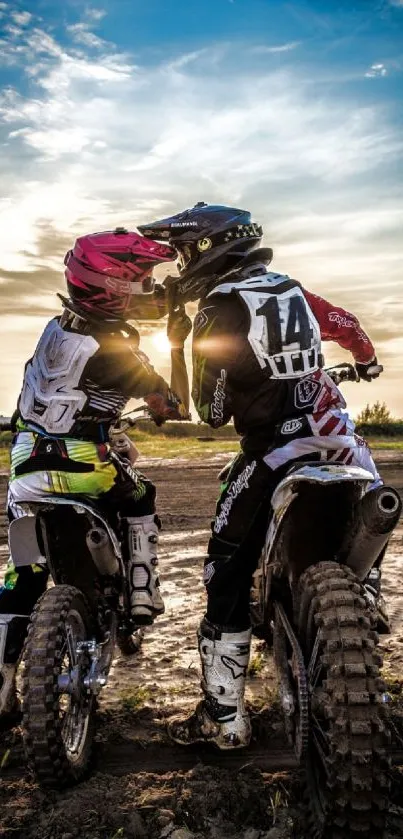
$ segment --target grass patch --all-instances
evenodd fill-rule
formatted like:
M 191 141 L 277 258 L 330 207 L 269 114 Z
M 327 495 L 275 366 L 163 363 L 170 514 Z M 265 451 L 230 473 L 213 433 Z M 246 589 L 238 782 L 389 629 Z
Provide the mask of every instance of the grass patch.
M 147 458 L 153 457 L 175 459 L 173 458 L 199 459 L 220 454 L 228 454 L 229 457 L 237 451 L 239 445 L 238 438 L 230 439 L 208 439 L 204 441 L 191 436 L 185 437 L 172 436 L 161 433 L 152 434 L 142 430 L 138 430 L 131 433 L 142 457 Z M 403 440 L 392 438 L 368 438 L 367 442 L 374 451 L 381 450 L 403 451 Z M 10 464 L 9 447 L 7 442 L 4 440 L 0 442 L 0 470 L 8 472 Z
M 378 449 L 383 450 L 390 450 L 403 451 L 403 440 L 398 440 L 391 438 L 387 439 L 371 438 L 366 438 L 366 442 L 367 442 L 371 449 L 376 450 Z
M 183 686 L 177 685 L 170 685 L 165 688 L 166 693 L 172 696 L 181 695 L 185 692 Z
M 138 687 L 121 691 L 119 695 L 122 707 L 127 713 L 134 713 L 140 710 L 148 701 L 150 697 L 149 691 L 146 687 L 138 686 Z
M 3 470 L 9 470 L 10 466 L 10 456 L 8 447 L 4 446 L 0 446 L 0 469 Z
M 287 788 L 281 782 L 277 785 L 274 785 L 273 793 L 271 791 L 269 797 L 270 803 L 273 826 L 276 826 L 279 822 L 279 818 L 283 810 L 289 806 L 290 794 Z
M 142 457 L 147 458 L 151 457 L 166 458 L 184 457 L 188 459 L 210 457 L 215 454 L 226 453 L 236 453 L 238 446 L 237 440 L 211 440 L 204 442 L 191 437 L 183 438 L 160 435 L 151 435 L 144 432 L 133 433 L 133 439 Z M 8 446 L 0 446 L 0 469 L 9 470 L 10 463 L 9 450 Z
M 231 454 L 236 452 L 238 447 L 236 440 L 227 440 L 229 441 L 218 440 L 202 442 L 192 438 L 183 439 L 170 437 L 165 437 L 163 435 L 141 440 L 135 437 L 134 438 L 141 454 L 144 458 L 151 457 L 171 458 L 180 457 L 184 457 L 190 459 L 203 457 L 223 453 Z
M 252 678 L 256 676 L 262 672 L 264 665 L 265 661 L 263 653 L 258 652 L 251 657 L 248 668 L 248 675 Z

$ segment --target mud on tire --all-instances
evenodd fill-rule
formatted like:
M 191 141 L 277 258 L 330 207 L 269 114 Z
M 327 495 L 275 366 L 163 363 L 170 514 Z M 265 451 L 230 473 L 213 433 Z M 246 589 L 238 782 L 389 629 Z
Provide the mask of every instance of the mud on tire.
M 67 694 L 59 693 L 58 678 L 70 665 L 66 626 L 72 628 L 74 643 L 91 637 L 91 619 L 85 598 L 78 589 L 67 585 L 59 585 L 47 591 L 39 600 L 33 613 L 23 653 L 22 704 L 23 719 L 22 726 L 24 746 L 28 762 L 40 784 L 49 788 L 60 788 L 82 779 L 88 770 L 92 754 L 94 731 L 95 703 L 94 698 L 82 692 L 78 700 Z M 76 745 L 69 737 L 69 731 L 71 738 L 77 737 Z
M 382 697 L 385 687 L 378 673 L 382 660 L 376 649 L 378 638 L 373 629 L 360 584 L 351 570 L 332 562 L 323 562 L 309 568 L 300 579 L 296 598 L 295 621 L 307 668 L 310 694 L 310 744 L 305 770 L 305 803 L 308 811 L 309 835 L 318 839 L 324 835 L 328 839 L 383 839 L 388 804 L 389 780 L 389 750 L 390 736 Z

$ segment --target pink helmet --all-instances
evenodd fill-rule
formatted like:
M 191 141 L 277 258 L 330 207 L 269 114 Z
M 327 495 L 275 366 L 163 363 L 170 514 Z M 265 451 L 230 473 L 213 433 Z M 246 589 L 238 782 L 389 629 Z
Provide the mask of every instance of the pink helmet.
M 68 251 L 64 260 L 66 266 L 65 275 L 71 300 L 96 315 L 106 317 L 118 317 L 127 320 L 136 315 L 136 299 L 140 295 L 151 295 L 154 289 L 153 269 L 157 264 L 175 260 L 177 253 L 170 247 L 145 238 L 139 234 L 118 227 L 113 231 L 87 235 L 77 239 L 72 250 Z

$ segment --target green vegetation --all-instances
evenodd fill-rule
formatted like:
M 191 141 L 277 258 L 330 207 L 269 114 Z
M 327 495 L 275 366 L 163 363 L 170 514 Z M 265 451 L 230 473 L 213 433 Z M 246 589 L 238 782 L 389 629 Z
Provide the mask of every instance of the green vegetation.
M 358 415 L 355 422 L 359 425 L 375 424 L 377 425 L 384 424 L 390 424 L 395 422 L 391 415 L 389 410 L 387 407 L 385 402 L 381 403 L 377 400 L 371 407 L 368 403 L 365 408 Z
M 290 794 L 286 787 L 280 782 L 279 785 L 274 787 L 273 792 L 270 792 L 270 803 L 273 827 L 277 824 L 281 811 L 289 805 Z
M 8 762 L 11 752 L 11 751 L 8 747 L 3 754 L 1 758 L 0 765 L 0 772 L 5 768 Z
M 239 439 L 233 424 L 228 424 L 217 429 L 213 429 L 205 423 L 199 422 L 184 422 L 169 421 L 163 425 L 163 432 L 164 436 L 181 438 L 185 437 L 209 439 Z M 134 431 L 130 433 L 138 440 L 144 431 L 148 436 L 160 436 L 162 432 L 162 428 L 157 426 L 151 421 L 144 420 L 139 422 Z
M 180 458 L 193 459 L 209 457 L 222 453 L 230 455 L 237 450 L 240 438 L 236 433 L 233 425 L 229 424 L 218 429 L 212 429 L 204 423 L 188 422 L 169 422 L 163 425 L 163 430 L 150 421 L 139 421 L 138 426 L 128 432 L 144 458 Z M 386 404 L 378 401 L 362 410 L 356 420 L 358 433 L 365 437 L 371 448 L 385 450 L 390 449 L 403 450 L 403 421 L 392 417 Z M 0 471 L 6 472 L 9 468 L 9 447 L 11 440 L 11 432 L 0 432 Z
M 9 451 L 8 447 L 4 446 L 0 446 L 0 469 L 1 471 L 5 471 L 9 469 L 10 465 L 10 460 Z
M 145 687 L 140 686 L 122 691 L 119 694 L 122 706 L 125 711 L 130 713 L 134 713 L 138 711 L 146 704 L 150 697 L 149 690 Z
M 210 457 L 216 454 L 225 453 L 231 454 L 237 450 L 237 440 L 215 440 L 203 442 L 194 438 L 185 440 L 178 438 L 171 438 L 161 435 L 159 438 L 151 437 L 147 439 L 140 440 L 136 437 L 134 437 L 137 446 L 142 456 L 147 458 L 152 457 L 170 458 L 183 457 L 188 459 L 197 458 Z
M 196 459 L 209 458 L 218 454 L 228 454 L 228 458 L 238 450 L 238 438 L 205 440 L 189 437 L 183 438 L 165 435 L 161 433 L 157 436 L 143 432 L 132 432 L 131 434 L 143 458 L 163 458 L 172 459 L 177 458 Z M 392 450 L 403 451 L 403 422 L 402 427 L 397 437 L 387 434 L 382 429 L 379 436 L 365 435 L 367 442 L 373 450 Z M 0 441 L 0 471 L 8 472 L 10 462 L 8 441 Z M 141 459 L 138 464 L 141 469 Z M 362 433 L 362 429 L 358 430 Z
M 375 437 L 371 438 L 366 438 L 366 440 L 371 449 L 375 450 L 391 450 L 400 452 L 403 451 L 403 439 L 398 439 L 392 438 L 385 440 Z M 403 431 L 402 434 L 403 437 Z
M 264 656 L 261 652 L 257 652 L 256 654 L 251 657 L 248 668 L 248 675 L 252 678 L 258 675 L 263 670 L 265 661 Z
M 366 438 L 386 437 L 391 438 L 403 437 L 403 420 L 399 419 L 393 418 L 385 402 L 381 403 L 377 401 L 371 407 L 368 403 L 365 408 L 360 412 L 356 419 L 357 428 L 357 432 Z
M 385 438 L 390 438 L 391 442 L 403 437 L 403 421 L 399 420 L 388 423 L 382 423 L 378 424 L 374 423 L 361 424 L 357 424 L 356 429 L 357 433 L 364 437 L 369 442 L 370 439 Z

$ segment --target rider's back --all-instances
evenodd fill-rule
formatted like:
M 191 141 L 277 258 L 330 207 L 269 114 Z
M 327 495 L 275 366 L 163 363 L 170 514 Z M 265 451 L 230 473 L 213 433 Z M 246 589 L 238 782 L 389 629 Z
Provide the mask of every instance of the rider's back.
M 26 364 L 23 383 L 18 405 L 20 417 L 24 424 L 45 434 L 103 442 L 106 438 L 109 427 L 119 414 L 129 398 L 144 395 L 144 378 L 150 388 L 150 377 L 155 379 L 155 389 L 162 382 L 138 347 L 138 334 L 133 330 L 130 336 L 118 325 L 112 332 L 96 326 L 66 310 L 61 318 L 56 317 L 48 323 L 39 341 L 33 356 Z
M 195 324 L 194 352 L 196 364 L 194 396 L 198 406 L 208 405 L 211 424 L 220 425 L 233 416 L 237 432 L 256 438 L 260 431 L 264 437 L 271 436 L 276 424 L 284 419 L 310 413 L 315 410 L 321 390 L 326 399 L 322 403 L 322 410 L 334 404 L 344 408 L 344 400 L 328 378 L 319 370 L 322 364 L 320 327 L 299 283 L 285 275 L 268 273 L 242 279 L 241 271 L 233 273 L 233 280 L 216 286 L 203 302 Z M 327 394 L 323 391 L 326 383 Z

